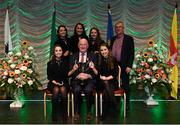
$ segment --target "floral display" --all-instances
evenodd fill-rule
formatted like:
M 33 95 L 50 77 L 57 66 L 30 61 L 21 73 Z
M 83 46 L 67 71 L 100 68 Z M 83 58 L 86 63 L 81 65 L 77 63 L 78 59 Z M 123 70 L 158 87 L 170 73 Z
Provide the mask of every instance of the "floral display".
M 14 49 L 14 50 L 8 53 L 5 57 L 0 59 L 0 87 L 5 87 L 5 89 L 8 95 L 13 96 L 14 92 L 18 90 L 17 89 L 21 88 L 25 89 L 26 88 L 33 88 L 38 86 L 38 84 L 40 84 L 36 77 L 38 75 L 35 73 L 34 60 L 34 56 L 35 58 L 34 51 L 34 50 L 32 46 L 30 46 L 28 41 L 23 41 L 19 50 L 18 51 Z
M 153 40 L 149 40 L 147 45 L 136 51 L 135 58 L 130 78 L 131 80 L 131 84 L 136 84 L 138 88 L 139 85 L 143 87 L 143 88 L 147 88 L 147 86 L 149 90 L 148 90 L 150 95 L 155 93 L 155 92 L 159 93 L 162 97 L 166 97 L 166 99 L 169 95 L 170 94 L 172 81 L 169 78 L 169 76 L 172 70 L 171 69 L 167 62 L 167 55 L 161 48 L 157 46 Z

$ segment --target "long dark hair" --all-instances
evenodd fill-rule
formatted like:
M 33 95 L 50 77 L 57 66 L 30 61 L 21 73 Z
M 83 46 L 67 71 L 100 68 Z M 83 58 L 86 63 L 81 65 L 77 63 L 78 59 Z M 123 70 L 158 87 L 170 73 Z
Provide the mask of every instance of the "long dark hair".
M 110 69 L 114 69 L 114 63 L 112 62 L 114 62 L 111 50 L 108 44 L 109 43 L 103 43 L 100 45 L 99 52 L 99 57 L 98 64 L 100 67 L 102 60 L 102 58 L 104 58 L 101 54 L 101 50 L 100 52 L 101 46 L 103 46 L 107 47 L 107 48 L 109 51 L 107 60 L 108 68 Z
M 101 41 L 102 40 L 101 37 L 99 29 L 95 27 L 94 27 L 90 29 L 89 36 L 89 40 L 92 41 L 93 39 L 91 36 L 91 32 L 92 30 L 96 30 L 97 34 L 97 38 L 96 39 L 97 41 Z
M 56 61 L 55 50 L 56 47 L 60 47 L 62 50 L 62 54 L 61 58 L 63 58 L 63 54 L 64 54 L 62 47 L 58 44 L 55 44 L 53 48 L 51 60 L 51 64 L 52 63 Z
M 85 26 L 81 23 L 77 23 L 74 28 L 74 35 L 77 36 L 78 36 L 77 32 L 76 31 L 77 26 L 80 25 L 82 26 L 83 30 L 82 34 L 81 35 L 82 37 L 87 36 L 85 30 Z
M 65 25 L 60 25 L 57 30 L 57 34 L 58 40 L 60 38 L 59 33 L 59 31 L 61 27 L 65 28 L 66 34 L 65 39 L 69 38 L 68 37 L 68 33 L 67 29 Z

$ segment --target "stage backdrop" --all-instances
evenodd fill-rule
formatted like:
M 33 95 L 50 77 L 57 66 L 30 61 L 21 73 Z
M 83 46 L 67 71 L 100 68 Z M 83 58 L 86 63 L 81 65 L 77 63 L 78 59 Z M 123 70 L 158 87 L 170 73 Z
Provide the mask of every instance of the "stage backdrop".
M 95 26 L 99 28 L 101 33 L 104 40 L 106 40 L 108 12 L 107 5 L 109 4 L 111 5 L 111 9 L 113 24 L 117 21 L 120 20 L 124 21 L 125 25 L 125 33 L 129 34 L 133 36 L 135 40 L 135 45 L 136 49 L 137 49 L 146 43 L 148 39 L 154 39 L 158 45 L 162 47 L 168 52 L 169 44 L 169 40 L 172 18 L 174 10 L 175 4 L 175 0 L 0 0 L 0 54 L 2 58 L 4 51 L 4 28 L 5 14 L 7 6 L 9 7 L 9 14 L 10 24 L 12 43 L 14 48 L 19 48 L 21 40 L 26 40 L 31 41 L 30 43 L 35 49 L 36 55 L 36 67 L 39 74 L 38 78 L 46 88 L 47 83 L 46 66 L 49 59 L 50 48 L 51 30 L 52 18 L 55 5 L 56 11 L 56 29 L 61 23 L 67 26 L 69 32 L 69 36 L 71 36 L 73 32 L 74 26 L 76 23 L 81 22 L 85 24 L 86 30 L 87 35 L 91 27 Z M 178 47 L 180 48 L 179 44 L 180 38 L 180 20 L 178 20 Z M 180 19 L 180 11 L 178 8 L 177 11 L 178 19 Z M 180 0 L 176 0 L 179 6 L 180 6 Z

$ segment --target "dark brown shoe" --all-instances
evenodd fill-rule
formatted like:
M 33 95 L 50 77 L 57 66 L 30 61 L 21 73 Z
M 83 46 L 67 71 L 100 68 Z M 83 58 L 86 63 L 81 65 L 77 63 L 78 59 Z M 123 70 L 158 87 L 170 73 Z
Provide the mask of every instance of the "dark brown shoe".
M 79 113 L 76 112 L 74 116 L 74 120 L 76 121 L 80 119 L 80 117 Z
M 86 119 L 87 121 L 88 119 L 88 121 L 92 119 L 92 117 L 91 112 L 88 112 Z

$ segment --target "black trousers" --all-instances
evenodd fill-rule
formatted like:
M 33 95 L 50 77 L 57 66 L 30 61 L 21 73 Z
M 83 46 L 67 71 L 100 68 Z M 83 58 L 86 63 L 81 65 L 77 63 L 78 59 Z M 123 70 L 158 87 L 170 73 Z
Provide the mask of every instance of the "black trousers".
M 126 94 L 126 103 L 128 107 L 130 103 L 130 90 L 129 77 L 129 73 L 126 73 L 125 69 L 122 68 L 121 73 L 122 86 L 121 87 L 125 90 Z
M 94 96 L 93 98 L 93 93 L 95 82 L 95 80 L 91 79 L 89 79 L 82 82 L 81 80 L 73 80 L 72 83 L 73 90 L 74 96 L 74 107 L 75 105 L 74 109 L 76 114 L 76 112 L 80 113 L 80 108 L 82 100 L 81 94 L 83 90 L 84 94 L 85 93 L 87 108 L 87 112 L 90 112 L 91 110 L 91 109 L 93 102 Z

